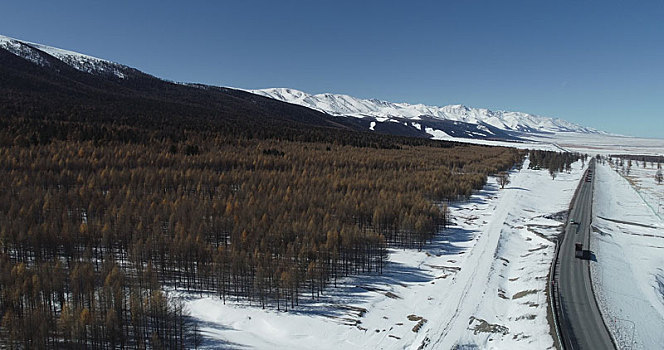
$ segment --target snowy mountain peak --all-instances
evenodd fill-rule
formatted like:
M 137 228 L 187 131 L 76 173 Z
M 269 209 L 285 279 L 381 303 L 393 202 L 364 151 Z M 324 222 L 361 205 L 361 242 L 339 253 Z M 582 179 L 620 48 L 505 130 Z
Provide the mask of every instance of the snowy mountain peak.
M 5 49 L 14 54 L 29 60 L 34 63 L 44 67 L 50 65 L 47 55 L 65 63 L 73 68 L 86 73 L 108 76 L 113 76 L 122 79 L 127 78 L 128 74 L 132 69 L 123 65 L 91 56 L 75 52 L 20 40 L 0 35 L 0 48 Z
M 285 88 L 269 88 L 271 89 L 246 90 L 256 94 L 318 110 L 332 115 L 357 117 L 361 118 L 372 117 L 381 120 L 393 118 L 420 120 L 424 117 L 448 121 L 454 121 L 484 126 L 490 126 L 510 132 L 533 133 L 579 132 L 584 133 L 599 133 L 599 131 L 557 118 L 544 117 L 526 113 L 506 111 L 494 111 L 484 108 L 474 108 L 459 104 L 442 106 L 443 107 L 404 103 L 394 103 L 377 99 L 360 99 L 346 95 L 326 93 L 313 95 L 293 89 Z

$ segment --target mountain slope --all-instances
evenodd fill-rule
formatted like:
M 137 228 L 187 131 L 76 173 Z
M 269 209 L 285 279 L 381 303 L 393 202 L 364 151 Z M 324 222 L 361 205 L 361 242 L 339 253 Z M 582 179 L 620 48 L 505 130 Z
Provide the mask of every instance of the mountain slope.
M 138 71 L 129 67 L 109 61 L 75 52 L 61 49 L 39 44 L 23 41 L 0 35 L 0 48 L 3 48 L 16 55 L 27 59 L 38 65 L 45 67 L 50 66 L 49 60 L 44 58 L 44 53 L 55 58 L 71 67 L 83 72 L 109 77 L 114 77 L 122 79 L 133 75 Z
M 155 125 L 159 125 L 163 131 L 154 137 L 182 139 L 188 130 L 220 130 L 224 133 L 249 137 L 279 137 L 289 139 L 326 138 L 339 138 L 340 133 L 366 129 L 363 124 L 340 117 L 330 116 L 321 112 L 238 90 L 210 86 L 177 84 L 159 79 L 129 67 L 96 58 L 0 36 L 0 123 L 8 137 L 0 142 L 10 143 L 13 135 L 23 134 L 22 129 L 32 128 L 37 121 L 41 126 L 33 139 L 45 142 L 53 138 L 64 139 L 75 133 L 79 139 L 82 133 L 89 139 L 98 139 L 106 130 L 115 129 L 117 137 L 132 138 L 138 133 L 154 133 Z M 354 141 L 366 138 L 369 142 L 383 142 L 373 137 L 353 136 Z
M 327 93 L 323 94 L 312 95 L 297 90 L 285 88 L 271 88 L 273 89 L 247 90 L 253 93 L 291 103 L 301 105 L 333 115 L 341 115 L 362 118 L 374 118 L 377 122 L 381 122 L 404 119 L 411 121 L 418 121 L 423 119 L 452 121 L 499 129 L 505 132 L 528 133 L 548 133 L 565 132 L 598 133 L 595 129 L 585 127 L 559 119 L 543 117 L 521 112 L 497 111 L 478 108 L 472 108 L 461 105 L 450 105 L 441 107 L 418 104 L 395 103 L 373 99 L 366 100 L 344 95 Z M 480 127 L 480 134 L 497 136 L 494 130 L 490 131 L 485 128 Z

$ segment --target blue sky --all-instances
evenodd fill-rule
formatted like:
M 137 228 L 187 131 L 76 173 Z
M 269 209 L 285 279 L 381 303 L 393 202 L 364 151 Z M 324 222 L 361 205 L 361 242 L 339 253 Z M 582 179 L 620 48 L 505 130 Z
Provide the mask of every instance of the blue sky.
M 519 111 L 561 118 L 611 132 L 664 139 L 664 1 L 287 1 L 23 1 L 0 2 L 0 34 L 81 52 L 119 62 L 167 79 L 246 88 L 289 87 L 312 93 L 331 92 L 392 101 L 441 105 L 461 103 L 469 106 Z

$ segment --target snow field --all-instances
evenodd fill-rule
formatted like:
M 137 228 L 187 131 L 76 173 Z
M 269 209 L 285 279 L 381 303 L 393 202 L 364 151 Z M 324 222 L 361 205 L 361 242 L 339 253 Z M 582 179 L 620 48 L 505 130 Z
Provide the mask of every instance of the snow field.
M 655 175 L 658 169 L 656 162 L 653 167 L 649 161 L 644 169 L 641 162 L 633 162 L 629 175 L 624 176 L 647 204 L 654 213 L 658 216 L 660 220 L 664 220 L 664 182 L 660 185 L 655 180 Z
M 627 180 L 606 165 L 598 165 L 595 181 L 593 216 L 593 233 L 590 247 L 596 257 L 596 262 L 591 263 L 592 280 L 599 304 L 608 327 L 621 349 L 661 349 L 664 339 L 664 289 L 662 284 L 664 273 L 664 223 Z M 637 178 L 648 171 L 639 172 L 632 173 Z M 655 180 L 642 178 L 645 183 Z
M 603 155 L 628 154 L 639 155 L 664 155 L 664 139 L 639 138 L 626 136 L 606 134 L 588 134 L 572 132 L 561 132 L 550 135 L 540 135 L 534 134 L 526 137 L 544 144 L 548 143 L 556 145 L 561 149 L 576 152 L 585 153 L 593 156 L 598 154 Z
M 514 176 L 489 224 L 484 229 L 488 244 L 481 254 L 481 261 L 477 268 L 480 272 L 470 276 L 474 285 L 463 298 L 461 306 L 463 316 L 455 319 L 455 325 L 434 332 L 439 337 L 432 348 L 451 348 L 455 346 L 483 349 L 513 349 L 552 348 L 553 343 L 547 318 L 547 297 L 545 291 L 548 272 L 553 256 L 554 244 L 549 240 L 559 233 L 565 216 L 555 215 L 567 209 L 582 172 L 581 165 L 577 162 L 571 174 L 560 174 L 554 182 L 545 171 L 524 170 Z M 471 254 L 477 251 L 478 245 Z

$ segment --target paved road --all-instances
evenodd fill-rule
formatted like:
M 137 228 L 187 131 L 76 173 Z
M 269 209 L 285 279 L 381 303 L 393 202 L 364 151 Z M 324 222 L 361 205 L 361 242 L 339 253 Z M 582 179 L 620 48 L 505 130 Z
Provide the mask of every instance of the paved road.
M 566 229 L 564 238 L 560 248 L 557 270 L 558 291 L 562 308 L 562 313 L 559 317 L 559 324 L 567 349 L 616 349 L 605 325 L 595 300 L 591 286 L 589 267 L 589 259 L 595 259 L 594 254 L 587 250 L 589 246 L 592 202 L 592 195 L 595 163 L 592 159 L 589 168 L 589 174 L 583 177 L 578 189 L 578 193 L 570 213 L 569 223 Z M 575 242 L 582 242 L 585 251 L 583 259 L 575 258 Z M 586 181 L 589 177 L 590 181 Z

